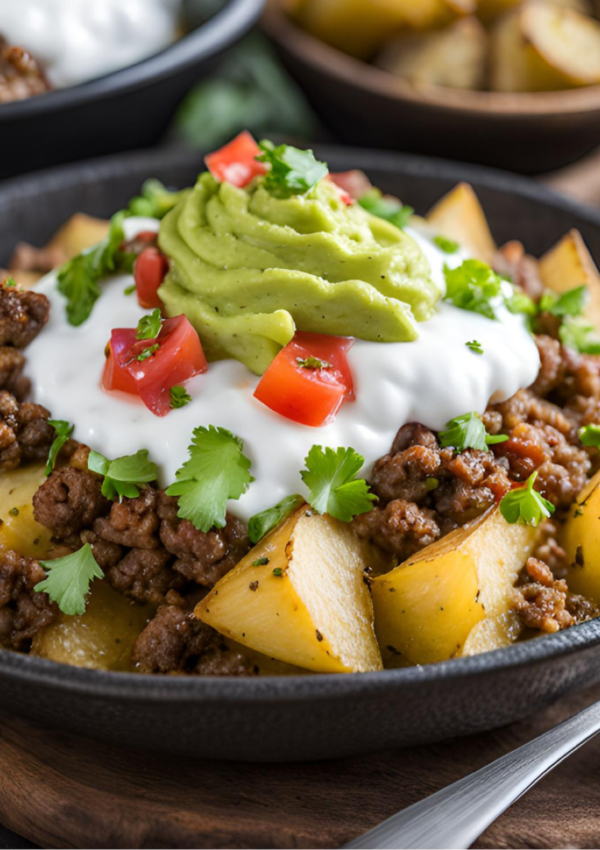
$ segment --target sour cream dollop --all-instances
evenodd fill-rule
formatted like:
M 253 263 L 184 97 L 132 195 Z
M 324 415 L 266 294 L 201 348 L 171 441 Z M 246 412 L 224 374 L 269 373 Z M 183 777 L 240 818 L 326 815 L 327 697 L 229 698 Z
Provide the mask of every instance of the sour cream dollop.
M 136 63 L 162 50 L 176 39 L 182 0 L 52 0 L 0 0 L 0 34 L 11 43 L 23 47 L 41 62 L 52 85 L 58 88 L 75 85 L 104 75 Z
M 185 384 L 193 402 L 160 419 L 130 395 L 103 392 L 100 383 L 106 344 L 114 327 L 135 327 L 145 312 L 134 297 L 123 294 L 133 279 L 126 274 L 108 278 L 102 285 L 102 294 L 86 324 L 73 328 L 66 320 L 64 298 L 56 291 L 56 274 L 50 274 L 39 286 L 52 304 L 50 323 L 28 349 L 28 373 L 33 382 L 35 401 L 49 408 L 54 418 L 75 423 L 75 437 L 111 459 L 146 448 L 160 469 L 162 486 L 170 484 L 186 457 L 194 427 L 212 425 L 224 427 L 243 439 L 245 453 L 250 459 L 255 480 L 241 500 L 231 503 L 231 511 L 246 519 L 292 493 L 306 493 L 299 474 L 311 446 L 352 447 L 366 457 L 365 476 L 376 459 L 388 452 L 399 427 L 413 420 L 440 431 L 452 417 L 474 411 L 482 413 L 491 399 L 504 400 L 536 380 L 540 359 L 533 339 L 520 318 L 502 310 L 498 322 L 441 302 L 433 318 L 418 325 L 419 339 L 409 343 L 379 343 L 357 340 L 349 353 L 357 400 L 342 407 L 334 422 L 320 429 L 296 424 L 270 411 L 252 396 L 259 379 L 238 361 L 228 360 L 209 364 L 209 370 Z M 425 233 L 409 229 L 429 260 L 434 280 L 443 288 L 443 265 L 460 265 L 463 256 L 443 254 Z M 131 218 L 125 223 L 128 239 L 143 230 L 158 229 L 157 221 Z M 477 339 L 485 353 L 476 355 L 465 343 Z

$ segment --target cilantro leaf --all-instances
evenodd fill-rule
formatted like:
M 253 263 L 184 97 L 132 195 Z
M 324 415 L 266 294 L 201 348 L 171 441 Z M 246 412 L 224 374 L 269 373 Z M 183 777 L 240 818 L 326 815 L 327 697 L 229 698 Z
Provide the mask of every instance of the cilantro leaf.
M 91 451 L 88 458 L 88 469 L 105 477 L 101 489 L 105 497 L 111 500 L 126 498 L 137 498 L 140 494 L 139 485 L 146 484 L 156 480 L 158 476 L 158 470 L 156 464 L 148 459 L 148 450 L 140 450 L 136 454 L 122 457 L 111 461 L 96 451 Z
M 251 462 L 243 453 L 243 441 L 224 428 L 199 426 L 194 430 L 192 442 L 188 449 L 190 457 L 176 473 L 176 482 L 167 489 L 166 494 L 179 497 L 178 517 L 190 520 L 196 528 L 206 533 L 213 527 L 222 528 L 226 523 L 226 507 L 228 499 L 239 499 L 247 490 L 253 479 L 249 472 Z
M 433 240 L 434 244 L 438 247 L 444 252 L 448 254 L 453 254 L 457 252 L 460 247 L 459 243 L 448 238 L 442 235 L 436 235 Z
M 157 338 L 160 332 L 162 323 L 161 309 L 157 308 L 150 314 L 142 317 L 138 323 L 136 336 L 138 340 L 153 339 Z
M 512 294 L 505 298 L 505 303 L 508 310 L 514 314 L 521 314 L 530 317 L 534 317 L 538 314 L 539 310 L 538 306 L 526 293 L 516 286 L 512 285 Z
M 86 597 L 91 583 L 95 578 L 102 579 L 104 574 L 94 557 L 90 544 L 88 542 L 79 550 L 65 557 L 49 561 L 40 561 L 41 566 L 47 571 L 47 577 L 35 586 L 34 591 L 47 593 L 51 601 L 55 602 L 63 613 L 71 616 L 84 614 L 86 606 Z
M 490 319 L 497 319 L 496 308 L 493 301 L 502 295 L 502 280 L 485 262 L 471 259 L 463 262 L 461 266 L 452 269 L 445 265 L 444 270 L 446 281 L 446 292 L 445 299 L 459 308 L 480 314 Z
M 48 423 L 54 428 L 56 435 L 50 448 L 45 470 L 45 475 L 49 476 L 54 468 L 58 454 L 62 448 L 70 438 L 74 430 L 74 426 L 68 422 L 63 420 L 48 420 Z
M 57 282 L 59 291 L 67 300 L 66 312 L 69 323 L 75 326 L 80 326 L 88 319 L 100 294 L 99 281 L 105 275 L 116 271 L 120 263 L 125 262 L 125 255 L 120 248 L 125 239 L 123 224 L 126 213 L 122 211 L 112 217 L 108 236 L 94 248 L 88 252 L 78 255 L 62 266 L 58 273 Z
M 350 522 L 354 516 L 368 512 L 373 508 L 372 504 L 377 498 L 369 489 L 367 482 L 363 479 L 357 479 L 356 476 L 364 464 L 364 458 L 352 448 L 339 448 L 335 450 L 315 445 L 310 450 L 305 460 L 306 469 L 301 472 L 301 476 L 309 491 L 309 503 L 318 514 L 326 513 L 344 522 Z
M 15 280 L 12 276 L 7 276 L 2 282 L 2 284 L 3 288 L 7 289 L 16 288 L 17 284 Z
M 600 425 L 596 424 L 589 424 L 579 429 L 579 439 L 584 446 L 600 448 Z
M 482 347 L 481 343 L 476 340 L 474 340 L 465 343 L 468 348 L 475 353 L 480 355 L 484 353 L 483 347 Z
M 332 368 L 332 364 L 328 362 L 311 355 L 305 359 L 299 357 L 295 359 L 301 368 L 316 370 L 328 369 Z
M 188 190 L 173 191 L 166 188 L 160 180 L 150 179 L 143 184 L 140 195 L 133 198 L 129 203 L 128 212 L 132 215 L 161 219 L 177 205 Z
M 518 522 L 525 523 L 537 527 L 542 520 L 550 517 L 556 507 L 533 488 L 538 474 L 536 470 L 528 479 L 524 486 L 507 493 L 500 502 L 500 512 L 508 524 L 514 524 Z
M 489 435 L 481 418 L 477 413 L 472 412 L 456 417 L 448 422 L 446 430 L 439 433 L 439 440 L 442 447 L 452 447 L 459 453 L 470 447 L 483 452 L 489 451 L 489 445 L 505 442 L 509 439 L 507 435 Z
M 567 291 L 560 295 L 550 292 L 545 292 L 540 301 L 539 310 L 543 312 L 548 312 L 557 317 L 578 316 L 582 314 L 589 301 L 590 295 L 588 287 L 585 284 Z
M 600 354 L 600 338 L 593 325 L 582 319 L 566 315 L 558 331 L 560 340 L 565 347 L 580 353 L 597 355 Z
M 183 386 L 175 386 L 170 389 L 170 404 L 172 409 L 178 409 L 183 407 L 192 401 L 191 397 Z
M 358 203 L 364 209 L 371 214 L 387 221 L 396 226 L 399 230 L 404 230 L 414 212 L 413 208 L 403 204 L 397 199 L 391 196 L 383 196 L 379 189 L 373 188 L 359 199 Z
M 158 343 L 156 343 L 151 346 L 144 348 L 140 354 L 136 358 L 138 361 L 143 362 L 149 359 L 160 347 Z
M 264 140 L 259 143 L 262 154 L 256 157 L 258 161 L 270 164 L 271 168 L 265 176 L 264 181 L 265 188 L 276 197 L 284 199 L 295 195 L 306 194 L 329 173 L 328 165 L 318 161 L 311 150 L 303 150 L 284 144 L 275 147 L 272 142 Z
M 270 531 L 278 525 L 288 516 L 300 507 L 305 501 L 303 497 L 298 495 L 293 495 L 285 498 L 274 506 L 259 513 L 251 517 L 248 524 L 248 535 L 251 543 L 256 544 Z

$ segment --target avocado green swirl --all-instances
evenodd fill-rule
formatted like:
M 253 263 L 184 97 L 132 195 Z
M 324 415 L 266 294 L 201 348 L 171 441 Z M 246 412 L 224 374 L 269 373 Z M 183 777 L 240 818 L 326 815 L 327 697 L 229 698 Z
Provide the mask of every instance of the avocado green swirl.
M 208 360 L 236 358 L 257 374 L 262 374 L 283 345 L 291 340 L 296 330 L 348 336 L 379 342 L 411 341 L 417 337 L 415 322 L 429 319 L 441 294 L 431 279 L 428 263 L 415 240 L 389 223 L 369 214 L 358 205 L 346 206 L 334 185 L 324 179 L 307 195 L 278 200 L 268 193 L 260 178 L 244 189 L 216 181 L 209 173 L 202 173 L 196 185 L 162 221 L 159 237 L 160 249 L 170 257 L 170 270 L 159 292 L 169 316 L 185 314 L 198 331 Z

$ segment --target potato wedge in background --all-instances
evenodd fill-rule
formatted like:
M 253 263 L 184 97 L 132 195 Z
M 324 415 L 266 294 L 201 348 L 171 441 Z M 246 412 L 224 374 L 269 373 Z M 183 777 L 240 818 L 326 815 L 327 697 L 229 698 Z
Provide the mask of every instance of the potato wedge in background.
M 387 46 L 376 61 L 377 65 L 395 75 L 403 78 L 415 85 L 436 85 L 464 89 L 480 89 L 485 85 L 488 44 L 488 35 L 479 21 L 474 16 L 467 16 L 444 29 L 430 33 L 401 35 Z
M 3 472 L 1 477 L 2 485 L 0 492 L 0 549 L 13 550 L 26 557 L 37 558 L 46 557 L 50 546 L 51 532 L 34 520 L 32 502 L 35 493 L 45 479 L 44 464 L 32 464 L 23 466 L 11 471 Z
M 510 92 L 551 91 L 600 83 L 600 22 L 575 10 L 553 3 L 547 3 L 533 0 L 498 22 L 491 35 L 491 90 Z
M 32 654 L 61 663 L 98 670 L 129 671 L 133 669 L 131 658 L 134 643 L 148 621 L 155 614 L 155 606 L 136 603 L 114 590 L 105 581 L 97 581 L 92 584 L 85 613 L 79 616 L 68 616 L 61 613 L 58 620 L 40 632 L 33 641 Z
M 231 572 L 224 576 L 195 609 L 196 616 L 233 640 L 276 659 L 317 672 L 358 672 L 381 669 L 382 663 L 374 632 L 372 601 L 363 577 L 368 564 L 367 550 L 348 525 L 328 517 L 313 514 L 304 506 L 265 537 Z
M 513 587 L 520 571 L 533 549 L 537 532 L 532 526 L 506 523 L 498 508 L 493 508 L 477 520 L 462 527 L 422 551 L 390 572 L 373 580 L 372 589 L 376 631 L 385 663 L 397 653 L 417 665 L 445 660 L 465 651 L 470 637 L 474 633 L 469 652 L 481 645 L 485 649 L 498 647 L 498 635 L 502 636 L 501 623 L 510 610 Z M 503 636 L 506 641 L 513 641 L 519 635 L 517 631 Z M 493 624 L 482 634 L 480 625 L 487 621 Z
M 477 7 L 477 15 L 485 25 L 489 25 L 499 18 L 522 4 L 524 0 L 479 0 Z
M 566 551 L 570 566 L 566 578 L 571 593 L 581 594 L 590 598 L 600 606 L 600 471 L 588 483 L 570 510 L 568 518 L 562 530 L 561 543 Z
M 588 249 L 579 231 L 572 230 L 541 258 L 538 266 L 541 280 L 548 289 L 558 293 L 562 293 L 585 284 L 588 288 L 590 297 L 585 312 L 585 316 L 596 328 L 600 329 L 600 274 Z
M 482 260 L 488 263 L 492 261 L 496 248 L 485 214 L 477 197 L 472 187 L 466 183 L 461 183 L 441 199 L 430 211 L 426 217 L 428 224 L 440 234 L 459 243 L 474 258 Z

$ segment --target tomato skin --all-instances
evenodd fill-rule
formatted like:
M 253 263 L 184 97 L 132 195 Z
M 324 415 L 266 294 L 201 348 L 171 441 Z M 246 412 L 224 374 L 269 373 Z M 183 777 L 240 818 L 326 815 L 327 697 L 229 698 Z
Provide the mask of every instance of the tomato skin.
M 319 427 L 332 422 L 344 401 L 353 400 L 354 394 L 352 377 L 346 355 L 355 340 L 349 338 L 303 332 L 297 332 L 292 341 L 279 352 L 262 377 L 254 393 L 255 398 L 277 413 L 296 422 L 313 427 Z M 332 365 L 326 369 L 313 369 L 303 367 L 297 362 L 313 356 Z
M 144 249 L 137 257 L 134 268 L 134 277 L 139 305 L 147 309 L 162 308 L 163 304 L 158 295 L 158 289 L 161 285 L 169 269 L 168 258 L 156 247 L 152 246 Z
M 220 182 L 227 182 L 241 189 L 251 182 L 256 176 L 265 174 L 267 170 L 266 165 L 256 160 L 256 156 L 261 154 L 260 149 L 251 134 L 247 131 L 243 131 L 229 143 L 220 149 L 206 156 L 205 161 L 207 167 L 215 179 Z
M 198 335 L 186 317 L 182 315 L 163 322 L 159 336 L 155 339 L 137 340 L 136 329 L 114 329 L 111 334 L 110 353 L 103 375 L 103 388 L 110 391 L 117 389 L 138 395 L 151 412 L 162 417 L 170 411 L 170 389 L 207 370 L 208 366 Z M 145 360 L 141 361 L 137 359 L 142 352 L 156 344 L 160 345 L 158 350 Z
M 352 200 L 359 200 L 373 188 L 371 182 L 363 171 L 356 169 L 344 172 L 332 173 L 328 175 L 330 180 L 343 190 Z

